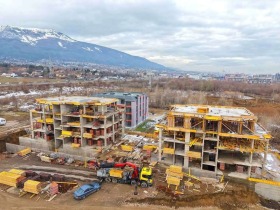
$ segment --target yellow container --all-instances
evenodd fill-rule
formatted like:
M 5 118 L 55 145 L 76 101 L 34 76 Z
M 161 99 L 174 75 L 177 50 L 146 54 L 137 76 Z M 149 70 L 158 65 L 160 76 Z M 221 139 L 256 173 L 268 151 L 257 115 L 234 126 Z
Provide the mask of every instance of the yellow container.
M 67 125 L 74 126 L 80 126 L 80 122 L 71 122 L 67 123 Z
M 11 173 L 18 174 L 18 175 L 25 176 L 25 171 L 17 169 L 12 169 L 7 172 Z
M 20 180 L 22 176 L 21 175 L 9 172 L 4 171 L 0 173 L 0 183 L 3 184 L 14 187 L 17 187 L 17 184 L 19 180 Z
M 54 122 L 53 118 L 46 118 L 46 123 L 53 123 Z
M 157 148 L 157 146 L 153 145 L 144 145 L 143 148 L 143 150 L 151 150 L 151 151 Z
M 38 124 L 39 123 L 43 123 L 43 119 L 37 119 Z
M 179 186 L 180 184 L 180 179 L 179 179 L 175 177 L 169 177 L 168 175 L 167 179 L 167 183 L 168 185 L 173 184 L 171 185 Z
M 186 153 L 188 157 L 200 159 L 201 157 L 201 153 L 199 152 L 189 151 Z
M 93 138 L 93 134 L 89 133 L 84 133 L 83 136 L 85 138 Z
M 121 149 L 124 151 L 130 152 L 133 151 L 133 147 L 129 145 L 121 145 Z
M 31 149 L 29 148 L 25 148 L 27 149 L 24 149 L 18 152 L 17 154 L 20 156 L 24 156 L 30 153 L 31 153 Z
M 23 190 L 26 192 L 37 194 L 39 194 L 41 190 L 41 182 L 31 180 L 27 180 L 24 184 L 24 186 Z
M 175 152 L 176 151 L 172 148 L 164 148 L 163 151 L 164 154 L 174 154 Z
M 200 113 L 208 113 L 209 112 L 209 108 L 205 107 L 199 107 L 198 109 L 197 107 L 197 112 Z
M 72 143 L 71 146 L 73 148 L 79 148 L 81 145 L 80 144 Z
M 118 169 L 111 169 L 109 172 L 109 174 L 111 177 L 122 178 L 123 174 L 123 171 Z
M 182 167 L 181 166 L 171 165 L 170 167 L 170 171 L 176 173 L 182 173 Z
M 205 116 L 204 119 L 212 121 L 218 121 L 222 120 L 222 117 L 218 116 L 213 116 L 207 115 L 209 116 Z
M 172 171 L 169 170 L 171 169 L 166 169 L 166 174 L 169 178 L 170 176 L 175 177 L 181 179 L 183 179 L 183 175 L 184 176 L 182 172 L 178 173 L 176 173 Z
M 69 137 L 73 135 L 73 132 L 71 131 L 67 131 L 63 130 L 62 133 L 63 136 L 69 136 Z

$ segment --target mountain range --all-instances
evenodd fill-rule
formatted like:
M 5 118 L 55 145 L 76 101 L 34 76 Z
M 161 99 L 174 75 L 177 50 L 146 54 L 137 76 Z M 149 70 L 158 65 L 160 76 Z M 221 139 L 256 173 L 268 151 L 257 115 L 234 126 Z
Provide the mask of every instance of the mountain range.
M 116 66 L 121 67 L 145 69 L 166 70 L 169 68 L 150 61 L 145 58 L 131 55 L 120 51 L 94 44 L 78 41 L 62 33 L 47 29 L 27 28 L 5 26 L 1 26 L 0 31 L 0 60 L 15 60 L 29 62 L 39 62 L 43 60 L 47 60 L 57 62 L 70 62 L 91 63 Z

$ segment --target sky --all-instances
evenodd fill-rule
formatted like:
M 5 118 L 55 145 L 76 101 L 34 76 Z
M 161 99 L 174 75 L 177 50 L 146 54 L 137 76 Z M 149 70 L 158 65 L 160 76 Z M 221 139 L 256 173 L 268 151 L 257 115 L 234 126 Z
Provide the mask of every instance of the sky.
M 273 73 L 280 72 L 280 0 L 274 0 L 151 0 L 29 0 L 0 0 L 0 25 L 53 29 L 66 34 L 77 40 L 96 44 L 119 50 L 130 54 L 143 57 L 166 66 L 187 71 L 210 71 L 230 73 Z

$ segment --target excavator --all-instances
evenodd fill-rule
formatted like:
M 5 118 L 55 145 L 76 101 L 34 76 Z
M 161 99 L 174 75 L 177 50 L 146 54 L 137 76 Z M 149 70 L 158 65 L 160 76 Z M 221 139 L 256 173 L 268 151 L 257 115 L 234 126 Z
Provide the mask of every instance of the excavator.
M 134 185 L 139 185 L 144 188 L 146 188 L 150 186 L 152 186 L 153 181 L 152 176 L 152 169 L 149 167 L 144 167 L 140 168 L 135 164 L 130 162 L 127 162 L 123 163 L 118 163 L 100 164 L 99 168 L 97 171 L 97 176 L 100 180 L 108 182 L 118 183 L 122 183 Z

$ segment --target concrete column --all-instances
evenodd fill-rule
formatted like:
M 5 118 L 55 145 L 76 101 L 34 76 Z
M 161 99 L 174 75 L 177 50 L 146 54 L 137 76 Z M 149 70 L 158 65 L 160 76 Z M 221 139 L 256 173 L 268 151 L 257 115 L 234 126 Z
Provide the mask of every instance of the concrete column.
M 201 169 L 203 169 L 203 163 L 204 151 L 204 147 L 205 137 L 205 133 L 203 133 L 203 139 L 202 150 L 201 163 Z
M 33 120 L 32 110 L 30 110 L 30 121 L 31 131 L 31 135 L 34 140 L 34 133 Z
M 123 109 L 122 114 L 122 138 L 124 136 L 125 130 L 125 112 Z
M 186 155 L 189 150 L 190 136 L 190 132 L 185 132 L 185 149 L 184 153 L 185 151 L 184 162 L 184 168 L 188 168 L 189 166 L 189 157 L 187 156 Z
M 176 135 L 176 131 L 174 131 L 174 139 L 173 146 L 174 150 L 173 161 L 173 166 L 175 163 L 175 145 Z
M 86 107 L 87 106 L 83 105 L 83 114 L 86 114 Z
M 243 124 L 243 122 L 239 122 L 238 125 L 238 134 L 242 134 Z
M 159 137 L 158 152 L 158 161 L 161 161 L 162 155 L 161 156 L 162 152 L 162 128 L 159 128 Z
M 80 124 L 81 138 L 81 145 L 82 147 L 86 145 L 86 142 L 84 142 L 83 133 L 84 133 L 84 129 L 83 125 L 84 125 L 82 116 L 80 116 Z
M 112 119 L 112 130 L 113 134 L 112 139 L 115 144 L 115 123 L 114 125 L 115 121 L 115 114 L 113 114 Z
M 107 118 L 105 116 L 104 121 L 104 142 L 105 140 L 104 144 L 106 148 L 107 146 L 107 126 L 106 128 L 107 124 L 106 126 L 107 122 Z
M 101 109 L 102 115 L 104 115 L 104 106 L 102 106 Z
M 254 140 L 251 140 L 251 147 L 252 151 L 250 152 L 249 159 L 250 166 L 248 168 L 248 177 L 251 177 L 251 170 L 252 166 L 251 166 L 253 158 L 253 152 L 254 144 Z
M 264 158 L 262 166 L 262 176 L 264 176 L 265 172 L 265 167 L 267 160 L 268 145 L 268 143 L 266 140 L 265 145 L 266 143 L 265 147 Z
M 46 140 L 45 136 L 47 135 L 45 135 L 47 131 L 46 119 L 45 110 L 45 104 L 42 105 L 43 109 L 42 108 L 43 116 L 43 120 L 45 129 L 44 129 L 45 131 L 44 136 L 45 141 Z
M 175 154 L 176 150 L 175 145 L 175 140 L 173 143 L 174 152 L 173 159 L 173 165 L 175 165 L 175 163 L 176 157 L 175 159 L 176 155 Z
M 219 149 L 218 151 L 219 143 L 219 135 L 217 135 L 217 144 L 216 149 L 215 162 L 215 173 L 217 173 L 218 165 L 217 166 L 218 162 L 218 156 L 219 154 L 218 153 Z

